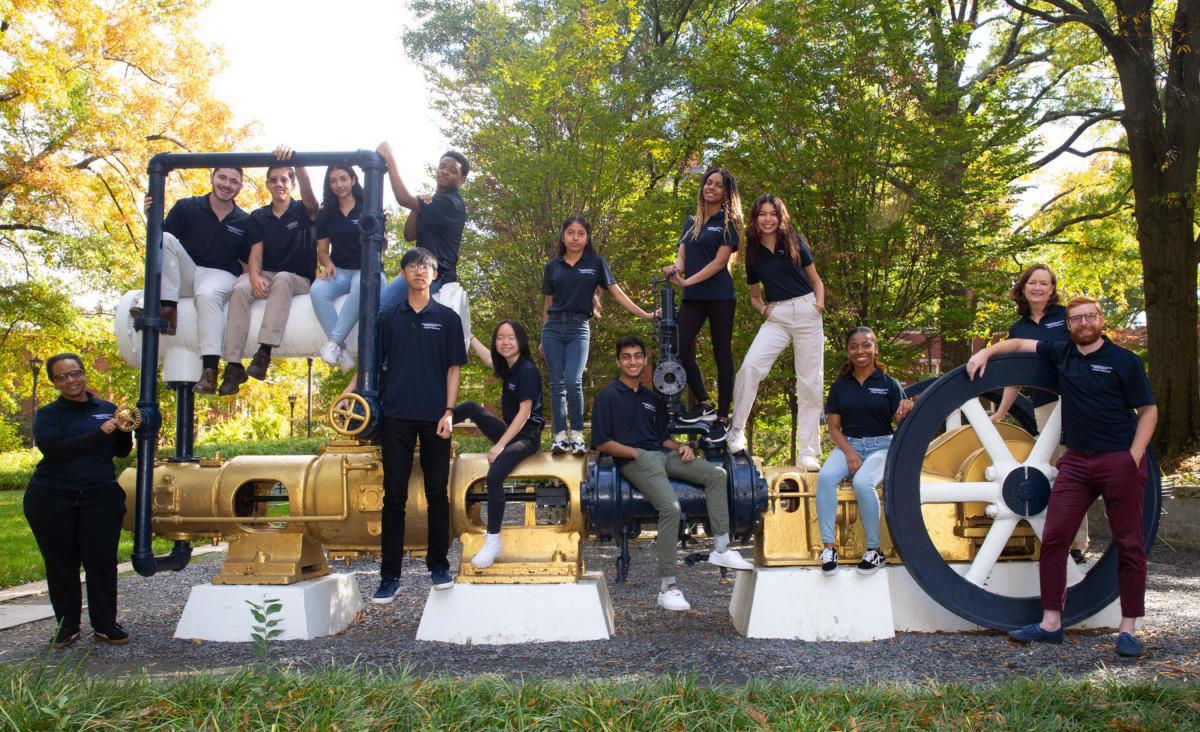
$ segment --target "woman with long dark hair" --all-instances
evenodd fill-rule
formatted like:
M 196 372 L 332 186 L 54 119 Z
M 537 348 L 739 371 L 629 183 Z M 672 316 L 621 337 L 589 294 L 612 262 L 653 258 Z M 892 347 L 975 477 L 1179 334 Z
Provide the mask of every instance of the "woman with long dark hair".
M 721 168 L 710 168 L 701 179 L 695 214 L 686 220 L 679 239 L 676 263 L 663 269 L 673 283 L 684 288 L 678 319 L 680 342 L 680 357 L 694 401 L 693 407 L 679 416 L 679 421 L 686 423 L 709 422 L 707 439 L 711 442 L 725 441 L 725 423 L 733 391 L 734 371 L 732 335 L 736 299 L 728 264 L 737 250 L 743 228 L 741 201 L 736 182 L 730 172 Z M 696 359 L 696 337 L 707 319 L 717 370 L 718 401 L 714 409 Z
M 826 575 L 834 574 L 838 568 L 835 529 L 837 510 L 837 486 L 846 476 L 851 476 L 866 540 L 866 552 L 855 570 L 861 574 L 872 574 L 887 562 L 880 549 L 880 507 L 876 487 L 882 478 L 887 454 L 893 435 L 893 422 L 899 423 L 912 408 L 913 400 L 907 399 L 899 382 L 885 373 L 886 369 L 877 359 L 877 340 L 872 328 L 859 326 L 848 331 L 845 338 L 847 360 L 830 389 L 825 408 L 828 433 L 835 446 L 820 469 L 816 498 L 819 528 L 824 546 L 820 558 L 822 570 Z
M 354 357 L 346 347 L 346 339 L 358 321 L 361 256 L 362 252 L 358 224 L 361 214 L 364 193 L 356 172 L 350 164 L 335 164 L 328 168 L 325 177 L 322 201 L 316 217 L 318 274 L 310 289 L 310 296 L 315 313 L 327 337 L 327 341 L 320 354 L 323 360 L 346 371 L 354 366 Z M 339 313 L 335 306 L 336 298 L 348 294 Z M 387 282 L 381 273 L 381 287 Z
M 808 470 L 819 470 L 821 398 L 823 387 L 823 319 L 825 292 L 808 244 L 796 231 L 784 201 L 771 194 L 763 194 L 753 204 L 747 236 L 745 264 L 751 304 L 762 317 L 763 322 L 743 361 L 736 378 L 733 415 L 728 444 L 730 452 L 741 452 L 746 446 L 744 431 L 760 384 L 787 345 L 793 348 L 797 407 L 796 447 L 798 464 Z
M 100 399 L 87 389 L 86 373 L 79 355 L 63 352 L 47 359 L 45 369 L 60 398 L 37 410 L 32 431 L 43 459 L 37 464 L 24 497 L 24 512 L 43 558 L 50 600 L 58 626 L 49 646 L 62 649 L 79 639 L 83 596 L 79 580 L 80 566 L 85 570 L 89 617 L 96 641 L 117 645 L 129 643 L 129 636 L 117 622 L 117 552 L 126 497 L 116 479 L 112 458 L 128 456 L 132 449 L 132 434 L 118 429 L 113 403 Z
M 542 347 L 549 373 L 553 437 L 551 448 L 555 454 L 587 452 L 582 432 L 584 419 L 583 378 L 590 347 L 590 319 L 594 314 L 594 300 L 598 289 L 606 289 L 627 310 L 640 318 L 649 319 L 654 317 L 631 300 L 617 283 L 606 259 L 594 250 L 590 224 L 583 216 L 573 215 L 564 220 L 559 229 L 556 257 L 545 264 L 541 289 L 544 296 Z
M 492 333 L 489 364 L 502 382 L 502 420 L 494 416 L 477 403 L 470 401 L 459 404 L 453 410 L 453 423 L 471 420 L 494 445 L 487 453 L 489 464 L 486 480 L 488 495 L 487 533 L 484 545 L 471 560 L 473 566 L 482 570 L 492 565 L 502 549 L 500 533 L 505 509 L 504 481 L 519 462 L 539 451 L 541 430 L 544 426 L 543 402 L 541 392 L 541 376 L 532 359 L 526 330 L 519 322 L 505 319 L 498 324 Z

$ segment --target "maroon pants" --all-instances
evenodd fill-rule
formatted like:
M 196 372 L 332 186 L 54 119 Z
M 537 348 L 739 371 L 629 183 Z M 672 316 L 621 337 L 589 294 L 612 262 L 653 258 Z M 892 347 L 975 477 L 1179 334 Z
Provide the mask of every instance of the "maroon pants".
M 1046 513 L 1039 564 L 1042 608 L 1060 611 L 1065 607 L 1067 555 L 1077 530 L 1088 509 L 1097 497 L 1103 497 L 1118 560 L 1118 580 L 1122 617 L 1143 617 L 1147 563 L 1142 528 L 1144 484 L 1147 478 L 1148 460 L 1144 457 L 1139 467 L 1128 450 L 1092 453 L 1068 449 L 1057 463 L 1058 474 L 1054 481 Z

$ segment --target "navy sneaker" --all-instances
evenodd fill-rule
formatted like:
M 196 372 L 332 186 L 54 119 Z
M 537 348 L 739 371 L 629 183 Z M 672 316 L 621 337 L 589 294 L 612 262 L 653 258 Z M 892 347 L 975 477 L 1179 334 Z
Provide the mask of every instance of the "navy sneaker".
M 1136 637 L 1129 633 L 1121 632 L 1118 636 L 1115 645 L 1117 654 L 1123 657 L 1140 657 L 1143 652 L 1143 647 Z
M 453 587 L 455 581 L 448 569 L 435 569 L 431 571 L 431 579 L 432 585 L 435 590 L 445 590 Z
M 119 624 L 115 624 L 112 628 L 103 631 L 99 630 L 94 630 L 94 640 L 111 645 L 123 645 L 128 644 L 130 640 L 130 636 Z
M 399 590 L 400 584 L 399 578 L 383 576 L 381 580 L 378 588 L 371 598 L 372 603 L 383 604 L 390 603 Z
M 1048 631 L 1043 629 L 1040 624 L 1034 623 L 1015 630 L 1009 631 L 1008 636 L 1010 640 L 1027 643 L 1030 642 L 1042 642 L 1054 644 L 1061 644 L 1064 639 L 1064 632 L 1062 628 L 1055 631 Z
M 708 430 L 704 437 L 705 441 L 715 446 L 725 442 L 727 437 L 728 432 L 726 426 L 719 420 L 713 422 L 709 425 Z
M 700 422 L 712 422 L 717 419 L 716 410 L 711 404 L 700 403 L 678 415 L 678 421 L 682 423 L 692 424 Z

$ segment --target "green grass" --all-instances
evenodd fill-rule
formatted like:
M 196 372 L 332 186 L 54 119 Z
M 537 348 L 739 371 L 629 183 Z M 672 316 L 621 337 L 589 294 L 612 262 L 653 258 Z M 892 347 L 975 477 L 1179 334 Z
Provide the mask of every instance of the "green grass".
M 229 675 L 205 674 L 155 679 L 141 674 L 120 680 L 83 674 L 74 668 L 57 668 L 40 660 L 13 667 L 0 667 L 0 723 L 12 729 L 281 729 L 354 730 L 379 729 L 480 730 L 505 729 L 704 730 L 818 729 L 863 730 L 925 729 L 1194 730 L 1200 715 L 1200 685 L 1080 682 L 1048 678 L 1022 679 L 994 685 L 922 684 L 821 687 L 793 680 L 753 681 L 743 686 L 706 685 L 691 677 L 638 678 L 616 681 L 548 681 L 516 682 L 493 676 L 470 679 L 417 677 L 405 672 L 369 671 L 354 667 L 305 673 L 245 668 Z
M 23 491 L 0 491 L 0 587 L 8 587 L 44 579 L 45 575 L 41 556 L 23 513 Z M 132 533 L 123 531 L 118 551 L 119 561 L 128 561 L 132 551 Z M 156 540 L 154 544 L 155 553 L 162 553 L 171 549 L 171 542 Z

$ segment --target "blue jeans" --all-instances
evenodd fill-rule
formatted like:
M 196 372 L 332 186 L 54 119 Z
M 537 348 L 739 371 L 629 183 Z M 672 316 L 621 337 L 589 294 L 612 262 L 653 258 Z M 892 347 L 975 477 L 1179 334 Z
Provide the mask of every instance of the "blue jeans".
M 542 328 L 542 348 L 547 363 L 552 421 L 552 432 L 556 434 L 567 429 L 567 413 L 569 412 L 571 430 L 582 431 L 584 410 L 582 382 L 590 347 L 590 326 L 586 317 L 574 315 L 560 315 L 552 314 Z
M 315 314 L 329 341 L 344 347 L 347 337 L 358 321 L 360 305 L 360 271 L 356 269 L 346 269 L 338 268 L 331 279 L 315 279 L 310 290 L 310 296 Z M 334 304 L 337 297 L 349 293 L 339 314 Z M 381 288 L 386 284 L 386 278 L 381 274 Z
M 401 271 L 395 279 L 382 290 L 380 301 L 380 313 L 401 303 L 407 298 L 409 289 Z M 431 296 L 435 294 L 441 289 L 443 281 L 439 279 L 430 283 L 429 292 Z
M 847 442 L 864 461 L 851 480 L 859 507 L 860 520 L 866 536 L 867 548 L 880 548 L 880 507 L 876 487 L 882 478 L 888 449 L 892 440 L 890 435 L 863 438 L 847 437 Z M 816 500 L 820 532 L 823 542 L 829 544 L 835 543 L 835 525 L 837 513 L 837 487 L 849 474 L 846 456 L 841 449 L 835 448 L 819 470 Z

